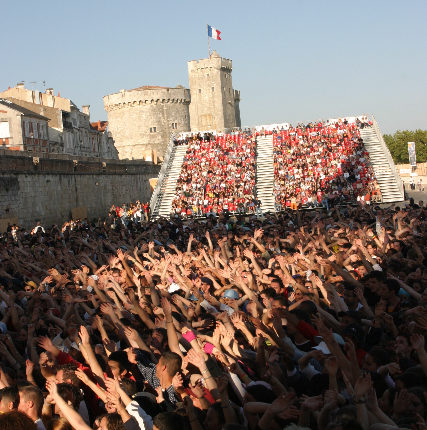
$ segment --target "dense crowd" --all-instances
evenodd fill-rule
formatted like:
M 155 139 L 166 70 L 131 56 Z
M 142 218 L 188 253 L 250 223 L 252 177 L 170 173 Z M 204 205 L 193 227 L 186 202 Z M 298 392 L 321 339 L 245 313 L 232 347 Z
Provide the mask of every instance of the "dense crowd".
M 188 147 L 177 183 L 176 194 L 172 204 L 172 213 L 187 217 L 211 214 L 219 214 L 223 212 L 254 213 L 258 203 L 255 198 L 255 138 L 250 134 L 241 133 L 230 135 L 195 135 L 191 139 L 187 139 Z
M 197 221 L 174 218 L 141 223 L 129 217 L 124 223 L 120 211 L 112 210 L 104 221 L 66 223 L 63 227 L 39 225 L 31 231 L 14 227 L 0 237 L 0 429 L 157 429 L 161 430 L 190 429 L 264 430 L 305 428 L 325 430 L 427 429 L 427 356 L 425 346 L 427 314 L 426 208 L 412 203 L 408 207 L 381 209 L 373 205 L 310 211 L 288 211 L 263 217 L 222 215 Z
M 273 135 L 275 183 L 274 188 L 276 210 L 287 208 L 329 206 L 338 203 L 361 201 L 365 203 L 380 201 L 381 197 L 378 185 L 366 150 L 360 137 L 359 127 L 363 124 L 349 123 L 346 120 L 327 125 L 322 122 L 314 123 L 292 127 L 287 130 L 275 131 Z
M 256 138 L 261 134 L 271 134 L 273 139 L 274 188 L 275 208 L 277 212 L 285 209 L 310 208 L 322 206 L 328 209 L 337 204 L 360 202 L 364 204 L 378 203 L 382 201 L 381 193 L 366 149 L 360 136 L 360 129 L 373 126 L 366 115 L 350 121 L 340 119 L 274 129 L 270 131 L 263 130 L 242 132 L 227 135 L 193 134 L 176 141 L 176 144 L 186 144 L 188 147 L 177 183 L 176 191 L 171 210 L 173 214 L 185 217 L 203 216 L 225 212 L 236 213 L 262 213 L 261 202 L 256 196 L 255 171 Z

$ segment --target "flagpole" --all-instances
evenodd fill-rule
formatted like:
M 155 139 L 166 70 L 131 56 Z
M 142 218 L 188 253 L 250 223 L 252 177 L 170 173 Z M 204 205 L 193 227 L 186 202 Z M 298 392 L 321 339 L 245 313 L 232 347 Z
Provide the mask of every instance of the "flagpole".
M 210 60 L 211 53 L 210 49 L 210 45 L 209 30 L 209 26 L 207 23 L 207 32 L 208 42 L 209 58 Z

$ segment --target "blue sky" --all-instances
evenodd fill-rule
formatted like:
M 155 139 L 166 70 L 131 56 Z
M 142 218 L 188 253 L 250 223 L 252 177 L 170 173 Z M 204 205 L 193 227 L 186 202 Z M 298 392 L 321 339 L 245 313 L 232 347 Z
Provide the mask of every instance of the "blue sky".
M 206 57 L 208 53 L 206 27 L 208 23 L 222 31 L 222 41 L 212 41 L 211 45 L 222 56 L 233 60 L 233 87 L 241 91 L 241 113 L 243 126 L 287 121 L 292 123 L 353 114 L 374 113 L 384 133 L 391 133 L 398 129 L 427 128 L 427 0 L 396 1 L 277 0 L 254 1 L 250 0 L 206 1 L 181 0 L 147 1 L 74 0 L 70 2 L 44 0 L 3 3 L 2 10 L 3 58 L 0 74 L 0 88 L 5 89 L 23 80 L 28 88 L 43 88 L 42 84 L 30 84 L 31 81 L 44 81 L 63 96 L 71 98 L 77 105 L 91 104 L 91 120 L 106 119 L 102 98 L 106 94 L 143 85 L 188 86 L 186 61 Z

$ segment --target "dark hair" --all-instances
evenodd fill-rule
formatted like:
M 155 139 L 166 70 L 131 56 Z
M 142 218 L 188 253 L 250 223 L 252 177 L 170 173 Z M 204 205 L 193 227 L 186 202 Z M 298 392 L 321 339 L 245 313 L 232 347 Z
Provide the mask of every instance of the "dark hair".
M 129 370 L 131 366 L 126 352 L 124 351 L 114 351 L 110 355 L 109 354 L 108 361 L 114 361 L 118 363 L 119 365 L 120 371 L 127 370 Z
M 121 386 L 124 392 L 130 397 L 131 397 L 136 394 L 137 390 L 137 386 L 135 381 L 129 378 L 123 378 L 121 382 Z
M 3 401 L 8 403 L 11 402 L 13 403 L 13 409 L 15 409 L 18 407 L 20 398 L 19 396 L 19 392 L 17 388 L 18 387 L 6 387 L 0 390 L 0 401 Z
M 81 402 L 83 398 L 79 389 L 75 386 L 71 384 L 67 383 L 61 383 L 57 385 L 58 393 L 66 402 L 71 402 L 72 406 L 75 410 L 78 410 L 80 403 Z
M 379 346 L 374 346 L 369 352 L 369 353 L 378 367 L 388 363 L 389 361 L 389 354 L 384 348 Z
M 118 413 L 109 413 L 111 414 L 107 414 L 102 418 L 106 418 L 107 422 L 107 426 L 108 430 L 125 430 L 125 427 L 121 417 Z
M 25 414 L 21 412 L 17 411 L 12 411 L 0 415 L 0 428 L 3 430 L 37 430 L 37 425 Z
M 56 371 L 62 370 L 63 372 L 63 379 L 65 383 L 69 380 L 71 384 L 76 386 L 80 386 L 80 381 L 77 376 L 75 372 L 77 370 L 77 366 L 69 363 L 59 366 Z
M 396 294 L 398 293 L 400 289 L 400 285 L 398 281 L 394 279 L 388 279 L 386 280 L 387 288 L 388 288 L 390 292 L 394 292 Z
M 272 287 L 267 287 L 269 288 L 265 288 L 262 292 L 266 297 L 271 298 L 275 297 L 277 293 L 276 292 Z
M 169 351 L 165 351 L 167 352 L 163 353 L 161 359 L 162 359 L 162 363 L 166 366 L 167 373 L 168 373 L 170 377 L 172 377 L 181 369 L 182 361 L 181 357 L 177 354 L 173 352 Z
M 256 384 L 256 383 L 246 388 L 247 392 L 255 398 L 257 402 L 262 401 L 268 403 L 272 403 L 276 398 L 276 396 L 272 390 L 268 388 L 261 384 Z
M 180 430 L 184 427 L 183 425 L 183 421 L 182 417 L 178 414 L 174 412 L 161 412 L 154 417 L 153 421 L 153 425 L 155 426 L 160 430 Z
M 273 297 L 273 300 L 275 300 L 279 302 L 281 306 L 287 306 L 288 304 L 288 300 L 285 296 L 281 295 L 277 295 Z

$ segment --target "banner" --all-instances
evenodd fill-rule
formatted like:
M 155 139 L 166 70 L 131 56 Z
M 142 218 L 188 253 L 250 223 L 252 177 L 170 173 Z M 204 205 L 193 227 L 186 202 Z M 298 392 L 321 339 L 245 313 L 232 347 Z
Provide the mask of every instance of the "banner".
M 415 142 L 408 142 L 408 146 L 409 162 L 412 167 L 416 166 L 416 155 Z

